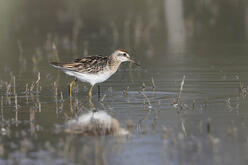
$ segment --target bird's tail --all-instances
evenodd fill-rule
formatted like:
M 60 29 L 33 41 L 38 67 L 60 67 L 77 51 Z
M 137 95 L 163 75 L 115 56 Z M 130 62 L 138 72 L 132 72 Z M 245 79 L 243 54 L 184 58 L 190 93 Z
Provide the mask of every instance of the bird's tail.
M 52 62 L 49 64 L 56 68 L 60 68 L 64 66 L 62 65 L 64 64 L 56 62 Z

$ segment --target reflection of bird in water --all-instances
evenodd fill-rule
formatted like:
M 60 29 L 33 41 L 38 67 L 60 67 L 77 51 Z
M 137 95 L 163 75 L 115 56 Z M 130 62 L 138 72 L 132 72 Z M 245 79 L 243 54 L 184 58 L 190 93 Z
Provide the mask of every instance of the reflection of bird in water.
M 65 73 L 71 76 L 74 76 L 76 79 L 70 83 L 70 97 L 72 94 L 72 87 L 76 80 L 78 79 L 83 82 L 91 83 L 91 87 L 88 94 L 90 102 L 91 101 L 92 93 L 93 86 L 97 83 L 100 83 L 105 81 L 106 80 L 116 72 L 119 67 L 121 63 L 127 61 L 134 62 L 130 57 L 127 51 L 123 50 L 115 50 L 117 51 L 113 52 L 111 56 L 106 57 L 100 56 L 96 56 L 86 57 L 74 60 L 74 62 L 68 63 L 62 63 L 52 62 L 51 65 L 62 70 Z
M 104 111 L 99 111 L 95 112 L 90 112 L 82 115 L 75 119 L 73 119 L 69 120 L 66 124 L 66 132 L 71 133 L 75 133 L 85 135 L 95 136 L 100 135 L 108 135 L 110 134 L 116 136 L 125 136 L 129 135 L 129 132 L 125 129 L 120 127 L 120 124 L 118 120 L 114 118 L 109 115 Z

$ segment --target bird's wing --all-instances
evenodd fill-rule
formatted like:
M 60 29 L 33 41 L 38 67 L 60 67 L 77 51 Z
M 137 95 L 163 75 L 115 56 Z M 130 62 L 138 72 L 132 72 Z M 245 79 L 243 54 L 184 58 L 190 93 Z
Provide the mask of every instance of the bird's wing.
M 74 62 L 70 63 L 66 63 L 62 64 L 62 66 L 65 70 L 66 69 L 78 72 L 85 73 L 95 73 L 101 70 L 106 66 L 108 61 L 108 57 L 96 56 L 89 56 L 91 57 L 86 57 L 78 59 L 75 59 Z

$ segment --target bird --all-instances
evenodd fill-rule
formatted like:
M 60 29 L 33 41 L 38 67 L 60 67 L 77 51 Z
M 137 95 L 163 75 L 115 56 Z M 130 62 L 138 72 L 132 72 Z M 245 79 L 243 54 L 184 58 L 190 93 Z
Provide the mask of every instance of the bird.
M 77 80 L 88 83 L 91 85 L 88 94 L 89 101 L 91 101 L 92 95 L 92 90 L 95 85 L 96 84 L 101 83 L 105 81 L 111 77 L 118 69 L 121 63 L 126 62 L 130 62 L 139 65 L 138 63 L 137 63 L 132 59 L 127 51 L 122 49 L 117 49 L 109 56 L 92 56 L 84 57 L 76 59 L 72 62 L 67 62 L 63 63 L 57 62 L 52 62 L 50 63 L 52 66 L 61 70 L 67 75 L 75 77 L 75 79 L 70 83 L 69 87 L 70 97 L 72 96 L 72 87 Z

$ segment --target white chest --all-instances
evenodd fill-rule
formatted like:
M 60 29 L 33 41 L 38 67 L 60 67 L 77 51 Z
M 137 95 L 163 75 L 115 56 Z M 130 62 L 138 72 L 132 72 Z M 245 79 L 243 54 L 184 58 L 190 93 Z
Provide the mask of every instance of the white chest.
M 106 72 L 102 72 L 95 74 L 88 74 L 76 72 L 72 72 L 68 75 L 74 76 L 81 81 L 84 82 L 90 83 L 91 85 L 95 85 L 96 83 L 100 83 L 105 81 L 114 73 L 110 71 L 104 71 Z

